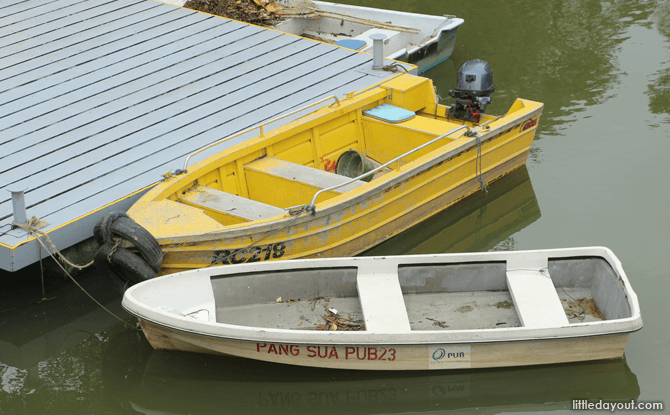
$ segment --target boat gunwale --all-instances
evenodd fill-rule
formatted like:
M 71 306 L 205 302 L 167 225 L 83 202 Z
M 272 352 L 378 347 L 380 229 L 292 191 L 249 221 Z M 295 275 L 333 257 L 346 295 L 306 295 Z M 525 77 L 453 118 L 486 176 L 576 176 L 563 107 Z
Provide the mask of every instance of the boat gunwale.
M 638 299 L 618 259 L 608 247 L 583 247 L 525 251 L 499 251 L 479 253 L 337 258 L 302 259 L 230 265 L 220 268 L 206 268 L 175 273 L 140 283 L 129 288 L 123 297 L 122 306 L 131 314 L 142 320 L 164 327 L 201 336 L 235 340 L 299 344 L 343 344 L 378 345 L 391 344 L 400 345 L 450 343 L 481 343 L 574 338 L 629 333 L 641 329 L 642 323 Z M 237 273 L 260 272 L 277 268 L 302 269 L 334 266 L 356 266 L 356 262 L 392 261 L 395 265 L 408 264 L 422 264 L 505 261 L 511 255 L 527 255 L 533 253 L 546 255 L 547 259 L 590 257 L 599 257 L 608 262 L 623 285 L 625 295 L 631 310 L 631 316 L 619 319 L 570 324 L 566 326 L 541 328 L 525 327 L 455 330 L 422 330 L 403 333 L 391 333 L 356 331 L 315 331 L 253 327 L 198 320 L 165 312 L 143 304 L 132 296 L 135 292 L 169 278 L 203 278 L 210 281 L 213 274 L 229 275 Z
M 161 245 L 199 243 L 225 238 L 233 238 L 247 236 L 250 228 L 258 233 L 269 232 L 282 229 L 289 220 L 293 226 L 313 221 L 355 205 L 366 199 L 370 199 L 399 184 L 445 161 L 477 146 L 477 140 L 483 144 L 501 136 L 526 120 L 541 115 L 543 108 L 542 104 L 534 101 L 519 98 L 527 105 L 518 112 L 522 112 L 506 122 L 494 126 L 493 123 L 504 120 L 504 116 L 487 125 L 491 127 L 481 135 L 464 141 L 464 133 L 458 138 L 445 137 L 453 140 L 381 177 L 352 190 L 315 204 L 316 213 L 299 217 L 292 216 L 287 213 L 273 217 L 244 223 L 226 226 L 224 230 L 188 235 L 172 235 L 156 238 Z M 208 168 L 208 166 L 217 165 L 217 161 L 243 150 L 233 146 L 194 164 L 186 176 L 174 178 L 159 184 L 148 192 L 139 202 L 149 205 L 159 197 L 169 192 L 171 187 L 179 189 L 185 185 L 176 186 L 180 181 L 187 182 L 194 181 L 219 167 Z M 298 127 L 293 126 L 285 130 L 281 127 L 268 133 L 265 138 L 255 137 L 258 141 L 251 145 L 266 143 L 286 132 Z M 536 126 L 523 133 L 535 133 Z M 433 158 L 426 162 L 428 156 Z M 161 200 L 169 198 L 165 195 Z M 195 178 L 186 180 L 189 176 Z
M 422 13 L 416 13 L 387 9 L 382 9 L 357 5 L 344 4 L 314 0 L 315 5 L 322 4 L 328 7 L 340 10 L 351 10 L 369 12 L 375 12 L 375 14 L 387 16 L 395 16 L 419 18 L 422 20 L 447 22 L 452 21 L 448 25 L 434 29 L 433 34 L 436 30 L 440 31 L 432 36 L 436 37 L 439 36 L 439 32 L 451 30 L 454 28 L 459 26 L 464 23 L 464 19 L 451 15 L 445 15 L 439 16 Z M 281 30 L 277 26 L 284 22 L 280 22 L 270 28 Z M 291 19 L 296 18 L 306 19 L 303 17 L 292 17 Z

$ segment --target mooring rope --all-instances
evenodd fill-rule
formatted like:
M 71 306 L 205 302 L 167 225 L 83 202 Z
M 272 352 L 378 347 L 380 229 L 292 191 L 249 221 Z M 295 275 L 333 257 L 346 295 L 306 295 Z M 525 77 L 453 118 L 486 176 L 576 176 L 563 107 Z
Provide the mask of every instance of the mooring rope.
M 80 270 L 82 270 L 92 265 L 94 262 L 92 261 L 84 265 L 78 265 L 71 262 L 59 251 L 46 232 L 44 232 L 38 228 L 46 226 L 47 222 L 43 220 L 39 219 L 34 215 L 29 221 L 24 224 L 20 224 L 14 221 L 11 223 L 16 227 L 23 229 L 31 235 L 35 237 L 41 245 L 43 245 L 49 254 L 53 257 L 53 256 L 47 247 L 43 243 L 40 238 L 40 236 L 44 237 L 50 245 L 52 251 L 65 263 L 71 267 Z
M 488 190 L 486 184 L 483 179 L 482 174 L 482 160 L 481 139 L 478 133 L 476 136 L 477 147 L 476 164 L 476 170 L 475 172 L 481 188 L 484 193 L 488 194 Z
M 54 261 L 65 273 L 87 296 L 104 310 L 121 322 L 134 329 L 135 327 L 119 317 L 99 302 L 87 291 L 81 285 L 65 268 L 61 263 L 54 255 L 54 252 L 66 264 L 76 269 L 82 270 L 92 265 L 95 261 L 92 261 L 85 265 L 77 265 L 68 260 L 56 247 L 45 231 L 40 230 L 38 226 L 45 226 L 46 222 L 34 216 L 24 224 L 19 224 L 14 221 L 12 224 L 17 227 L 23 229 L 31 235 L 35 237 L 40 246 L 44 248 Z M 53 252 L 49 250 L 40 237 L 44 237 L 48 242 Z M 41 261 L 41 247 L 40 249 L 40 263 Z M 43 291 L 43 298 L 44 296 L 44 289 Z
M 107 260 L 111 265 L 112 261 L 112 257 L 113 255 L 116 251 L 123 241 L 122 239 L 117 239 L 115 243 L 112 247 L 109 254 L 107 256 Z

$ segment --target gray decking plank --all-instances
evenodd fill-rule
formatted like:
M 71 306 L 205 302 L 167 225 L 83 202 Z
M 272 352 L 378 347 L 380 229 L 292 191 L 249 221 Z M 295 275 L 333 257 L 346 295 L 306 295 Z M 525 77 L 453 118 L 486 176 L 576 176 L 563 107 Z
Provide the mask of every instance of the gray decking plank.
M 215 90 L 222 91 L 229 88 L 226 83 L 239 83 L 240 75 L 246 72 L 246 67 L 235 67 L 235 72 L 228 74 L 227 81 L 212 88 L 202 87 L 202 93 L 190 96 L 185 100 L 176 103 L 180 108 L 163 107 L 158 110 L 151 110 L 147 111 L 153 119 L 151 122 L 136 119 L 134 126 L 130 131 L 123 129 L 124 125 L 119 122 L 116 127 L 109 130 L 101 137 L 93 137 L 80 145 L 77 150 L 83 149 L 85 145 L 94 146 L 104 142 L 106 148 L 94 154 L 84 154 L 85 158 L 98 155 L 101 159 L 113 155 L 112 148 L 119 148 L 123 150 L 137 146 L 162 135 L 169 134 L 176 130 L 190 119 L 207 119 L 202 114 L 204 108 L 212 108 L 206 111 L 213 115 L 225 109 L 224 102 L 232 101 L 234 104 L 239 102 Z M 283 54 L 275 53 L 272 57 L 280 62 L 262 66 L 252 59 L 246 62 L 248 66 L 258 65 L 265 69 L 270 74 L 293 65 L 296 58 L 304 59 L 310 56 L 321 55 L 318 51 L 313 53 L 312 49 L 332 51 L 332 48 L 304 40 L 295 42 L 287 46 L 299 43 L 292 48 L 287 47 L 283 58 L 292 58 L 279 61 Z M 8 184 L 24 188 L 36 189 L 40 184 L 46 183 L 43 179 L 53 178 L 54 169 L 52 165 L 47 171 L 48 175 L 33 174 L 17 183 L 9 183 L 10 177 L 16 176 L 16 171 L 29 171 L 35 172 L 35 168 L 41 164 L 51 165 L 38 158 L 35 163 L 18 164 L 16 169 L 8 171 L 0 175 L 0 184 L 6 179 Z M 203 101 L 202 94 L 220 97 L 204 106 L 197 107 L 198 103 Z M 248 92 L 244 91 L 235 95 L 239 101 L 245 101 Z M 64 149 L 62 157 L 72 154 L 75 149 Z M 253 81 L 259 80 L 265 73 L 260 69 Z M 267 83 L 267 90 L 271 90 L 276 86 L 272 83 Z M 0 200 L 9 201 L 8 195 L 0 196 Z M 17 155 L 11 157 L 11 163 L 17 163 Z M 34 152 L 23 152 L 29 158 Z M 165 101 L 173 102 L 172 97 L 168 96 Z M 56 140 L 50 140 L 57 145 L 63 145 Z M 148 104 L 155 105 L 155 100 L 150 100 Z M 49 194 L 40 196 L 46 198 L 53 196 Z M 127 112 L 134 113 L 136 109 L 132 108 Z M 262 51 L 258 58 L 264 58 Z M 41 150 L 48 155 L 48 149 Z M 17 177 L 26 177 L 19 173 Z M 72 178 L 65 175 L 65 180 Z M 263 32 L 269 36 L 273 33 Z M 312 70 L 309 66 L 304 70 Z M 79 162 L 74 165 L 79 168 Z M 309 48 L 309 52 L 302 50 Z M 148 125 L 152 127 L 142 129 Z M 297 73 L 293 76 L 301 76 Z M 295 40 L 288 38 L 284 40 Z
M 33 0 L 26 2 L 4 0 L 0 6 L 1 45 L 0 50 L 0 128 L 7 129 L 0 134 L 0 195 L 8 184 L 29 185 L 26 194 L 27 213 L 50 221 L 48 229 L 61 249 L 92 235 L 92 224 L 112 206 L 130 206 L 131 195 L 155 182 L 169 169 L 180 168 L 186 154 L 217 139 L 333 93 L 349 92 L 381 82 L 385 76 L 370 75 L 372 57 L 303 39 L 285 43 L 290 36 L 190 10 L 144 0 L 107 0 Z M 37 260 L 37 242 L 25 240 L 25 233 L 18 229 L 0 237 L 2 258 L 8 258 L 12 271 Z M 214 26 L 207 35 L 214 42 L 225 38 L 209 36 L 224 25 L 240 25 L 258 31 L 217 51 L 213 46 L 204 51 L 192 42 L 193 38 L 206 36 L 201 28 Z M 13 210 L 6 194 L 0 204 L 0 226 L 11 223 Z M 255 130 L 210 151 L 214 153 L 257 134 Z M 296 114 L 274 123 L 272 129 L 300 115 Z M 76 13 L 66 17 L 64 11 L 77 4 Z M 111 12 L 92 17 L 105 7 Z M 12 141 L 2 144 L 9 131 Z M 8 158 L 5 149 L 17 150 Z M 287 50 L 292 47 L 292 54 L 279 56 Z M 209 153 L 197 155 L 194 162 Z M 195 32 L 185 37 L 184 30 Z M 241 28 L 237 35 L 249 32 Z M 163 53 L 173 47 L 173 54 Z M 365 71 L 356 70 L 365 64 Z
M 153 9 L 160 10 L 162 6 L 156 3 L 140 0 L 134 0 L 130 6 L 121 3 L 128 0 L 117 0 L 108 5 L 98 6 L 96 11 L 85 12 L 77 18 L 82 20 L 72 25 L 34 36 L 0 49 L 1 69 L 21 63 L 52 52 L 57 43 L 57 50 L 76 44 L 84 40 L 101 36 L 130 20 L 137 17 L 135 15 L 144 11 L 149 12 Z M 115 10 L 108 10 L 111 6 Z
M 70 165 L 69 169 L 83 165 L 90 159 L 104 158 L 113 152 L 115 148 L 127 149 L 137 145 L 152 135 L 147 131 L 142 129 L 149 125 L 168 120 L 181 112 L 189 111 L 189 103 L 178 102 L 182 97 L 175 92 L 161 97 L 167 105 L 156 109 L 157 99 L 146 101 L 147 109 L 140 110 L 141 105 L 127 109 L 129 116 L 144 112 L 153 118 L 150 122 L 136 118 L 130 124 L 135 126 L 129 128 L 128 123 L 119 122 L 112 128 L 104 131 L 103 136 L 93 137 L 77 141 L 73 146 L 67 146 L 59 140 L 50 140 L 34 147 L 13 155 L 7 167 L 16 167 L 20 171 L 32 171 L 33 173 L 28 179 L 21 181 L 20 186 L 33 189 L 41 183 L 46 183 L 46 179 L 60 176 L 55 173 L 61 170 L 53 167 L 60 161 L 68 159 L 68 155 L 79 154 L 81 156 L 72 157 L 67 161 L 72 163 L 79 157 L 85 160 L 75 165 Z M 272 57 L 276 61 L 265 67 L 269 71 L 279 71 L 283 67 L 276 62 L 282 60 L 284 65 L 288 62 L 316 56 L 332 49 L 309 42 L 301 42 L 290 39 L 284 39 L 293 41 L 280 50 L 276 50 Z M 181 82 L 185 87 L 194 85 L 193 77 L 199 74 L 192 71 L 182 75 L 183 81 L 177 77 L 167 81 Z M 0 183 L 7 183 L 16 173 L 10 170 L 0 174 Z M 233 73 L 228 77 L 237 82 L 239 74 L 245 71 L 239 69 Z M 207 94 L 211 93 L 206 85 L 201 85 L 201 92 Z M 90 124 L 84 132 L 89 133 L 92 127 Z M 40 171 L 45 171 L 49 175 L 44 178 Z M 202 68 L 203 76 L 208 72 L 207 68 Z M 115 113 L 115 119 L 121 118 L 120 113 Z M 257 54 L 267 60 L 262 51 Z M 202 78 L 197 82 L 204 83 L 208 81 Z M 196 97 L 193 102 L 197 102 L 203 98 Z M 63 171 L 62 175 L 67 177 L 68 171 Z M 266 36 L 272 36 L 272 33 L 264 32 Z M 157 87 L 157 94 L 161 93 L 160 87 Z M 180 95 L 187 94 L 186 88 Z M 36 155 L 46 155 L 37 159 Z M 318 49 L 323 50 L 319 54 Z M 250 64 L 255 62 L 251 59 Z
M 245 102 L 238 106 L 237 110 L 240 114 L 229 121 L 209 130 L 204 132 L 198 139 L 205 142 L 211 142 L 246 128 L 257 123 L 270 119 L 278 114 L 286 112 L 322 98 L 333 95 L 336 90 L 342 89 L 346 92 L 353 91 L 346 85 L 365 76 L 364 74 L 347 71 L 331 77 L 327 82 L 318 82 L 307 86 L 303 89 L 293 90 L 291 94 L 286 94 L 281 98 L 267 103 L 263 107 L 275 107 L 283 109 L 279 112 L 261 116 L 257 114 L 260 110 L 254 110 L 254 102 Z M 217 148 L 216 152 L 221 151 L 226 147 L 243 141 L 243 138 L 237 138 L 222 147 Z M 295 84 L 285 86 L 290 91 Z M 206 153 L 201 157 L 196 157 L 194 161 L 205 157 Z M 273 128 L 280 126 L 276 124 Z M 256 117 L 256 122 L 252 121 Z M 297 82 L 301 83 L 302 79 Z
M 104 2 L 91 4 L 84 3 L 60 19 L 33 27 L 29 36 L 19 30 L 3 38 L 3 45 L 0 49 L 0 58 L 10 56 L 49 43 L 58 41 L 86 31 L 102 24 L 106 25 L 118 18 L 129 15 L 124 9 L 128 7 L 137 11 L 154 8 L 160 6 L 154 3 L 140 0 L 105 0 Z M 68 6 L 66 2 L 57 4 L 61 6 Z M 30 19 L 22 21 L 30 23 Z
M 150 106 L 144 113 L 151 113 L 165 105 L 163 101 L 179 98 L 170 89 L 166 90 L 166 86 L 175 90 L 181 86 L 185 88 L 178 93 L 184 94 L 192 90 L 192 94 L 200 91 L 197 87 L 203 83 L 195 83 L 227 68 L 221 60 L 220 52 L 228 54 L 226 61 L 229 67 L 235 67 L 240 58 L 235 53 L 245 52 L 245 58 L 259 57 L 289 42 L 296 42 L 298 38 L 283 36 L 276 32 L 262 31 L 264 32 L 254 32 L 257 36 L 234 39 L 226 45 L 221 45 L 220 51 L 213 51 L 208 55 L 211 59 L 207 64 L 196 68 L 189 66 L 173 77 L 169 73 L 163 77 L 155 76 L 154 84 L 126 95 L 122 99 L 110 100 L 105 104 L 88 111 L 86 105 L 83 105 L 83 112 L 68 119 L 67 123 L 57 122 L 41 130 L 24 135 L 17 140 L 3 147 L 8 154 L 17 146 L 21 148 L 27 148 L 39 142 L 44 136 L 52 140 L 59 135 L 73 130 L 72 125 L 86 125 L 86 130 L 78 131 L 85 136 L 70 136 L 71 140 L 80 139 L 93 134 L 97 131 L 101 132 L 118 125 L 130 119 L 138 117 L 138 105 L 147 101 L 146 105 Z M 117 112 L 124 110 L 128 117 L 124 120 Z M 208 82 L 201 89 L 207 89 L 212 82 Z M 143 127 L 153 122 L 143 120 Z M 114 119 L 110 121 L 107 116 L 114 113 Z M 280 39 L 279 43 L 267 43 L 276 39 Z M 206 66 L 215 63 L 220 66 L 214 67 Z M 8 130 L 2 133 L 10 137 Z M 159 100 L 150 100 L 155 96 Z M 125 91 L 115 91 L 121 93 Z
M 72 122 L 79 120 L 81 125 L 91 122 L 94 113 L 101 113 L 103 105 L 107 104 L 129 93 L 138 93 L 139 90 L 132 90 L 127 88 L 115 89 L 111 88 L 106 94 L 99 94 L 92 100 L 99 103 L 93 110 L 86 106 L 86 102 L 79 101 L 73 105 L 63 108 L 48 114 L 41 114 L 28 125 L 17 125 L 2 131 L 3 141 L 0 145 L 7 143 L 18 138 L 25 142 L 26 146 L 42 141 L 38 138 L 33 142 L 31 137 L 36 135 L 36 131 L 40 130 L 38 136 L 53 137 L 73 129 L 70 125 L 58 122 L 68 119 Z M 211 52 L 211 62 L 203 58 L 205 64 L 215 61 L 219 55 L 225 57 L 229 54 L 238 53 L 253 47 L 256 42 L 261 43 L 273 38 L 277 38 L 280 34 L 274 32 L 260 31 L 253 28 L 245 28 L 235 32 L 227 41 L 227 42 Z M 146 88 L 157 84 L 174 82 L 171 73 L 156 74 L 165 77 L 153 76 L 150 85 L 140 85 Z M 183 70 L 185 74 L 202 66 L 192 61 L 187 63 L 189 67 Z M 163 89 L 157 94 L 162 95 L 171 89 Z M 79 114 L 83 114 L 81 119 L 71 119 Z M 258 41 L 250 38 L 256 35 L 261 38 Z M 208 69 L 209 74 L 215 73 L 214 69 Z M 176 75 L 182 73 L 172 68 Z M 138 101 L 132 101 L 131 105 L 136 105 Z M 181 54 L 189 54 L 188 49 Z M 121 103 L 117 102 L 113 105 L 117 106 Z M 59 114 L 63 114 L 62 118 L 58 118 Z M 165 68 L 160 69 L 169 69 L 169 64 Z M 143 98 L 140 103 L 148 98 Z M 103 115 L 108 114 L 102 111 Z
M 146 19 L 142 19 L 142 16 L 136 16 L 136 21 L 126 26 L 119 26 L 105 35 L 105 40 L 110 43 L 102 43 L 96 38 L 85 40 L 74 45 L 49 52 L 47 61 L 40 56 L 34 59 L 0 70 L 0 94 L 23 85 L 34 83 L 35 79 L 57 74 L 62 76 L 64 70 L 73 68 L 83 70 L 96 65 L 98 60 L 106 58 L 122 50 L 126 47 L 142 47 L 145 42 L 169 32 L 176 30 L 173 25 L 180 23 L 180 19 L 186 18 L 190 14 L 182 14 L 174 9 L 163 8 L 163 13 L 150 16 Z
M 29 215 L 35 215 L 48 221 L 52 224 L 63 223 L 77 218 L 71 213 L 74 209 L 79 212 L 91 212 L 106 204 L 111 200 L 117 200 L 131 193 L 158 181 L 161 175 L 171 169 L 180 168 L 184 155 L 166 161 L 166 154 L 156 153 L 136 163 L 150 164 L 155 167 L 134 175 L 128 174 L 134 171 L 131 166 L 120 166 L 109 179 L 113 186 L 100 190 L 99 182 L 93 181 L 88 184 L 90 192 L 81 192 L 86 198 L 76 200 L 75 194 L 58 196 L 59 200 L 65 202 L 60 209 L 50 212 L 44 207 L 39 205 L 29 209 Z M 187 154 L 194 147 L 185 142 L 179 142 L 174 149 L 176 153 Z M 251 114 L 246 121 L 237 124 L 246 124 L 238 127 L 238 131 L 246 127 L 250 119 L 255 119 Z M 355 77 L 353 73 L 349 72 L 341 75 L 346 84 L 348 78 Z M 304 95 L 312 98 L 314 90 Z M 229 145 L 243 141 L 241 137 Z M 6 223 L 7 220 L 1 220 L 0 224 Z M 272 117 L 278 114 L 273 113 L 268 116 Z M 26 194 L 26 200 L 31 199 Z
M 0 4 L 0 28 L 7 24 L 11 24 L 15 21 L 14 17 L 18 16 L 22 13 L 29 13 L 33 10 L 35 10 L 47 4 L 58 4 L 60 0 L 54 0 L 41 2 L 22 0 L 3 0 Z M 12 20 L 7 18 L 12 17 Z
M 80 53 L 71 54 L 61 60 L 59 56 L 51 56 L 52 60 L 44 66 L 17 68 L 14 74 L 6 73 L 8 77 L 0 82 L 0 101 L 3 105 L 33 93 L 87 74 L 108 66 L 121 64 L 125 61 L 134 58 L 141 58 L 142 54 L 149 53 L 154 49 L 167 45 L 179 38 L 180 34 L 186 31 L 186 37 L 193 36 L 189 27 L 197 25 L 203 28 L 208 23 L 215 29 L 219 30 L 224 27 L 228 30 L 244 27 L 243 24 L 230 21 L 225 24 L 217 23 L 215 19 L 197 20 L 193 23 L 184 27 L 174 28 L 176 13 L 163 13 L 118 30 L 105 36 L 107 43 L 101 44 L 96 38 L 76 45 Z M 41 82 L 33 82 L 37 74 Z M 182 19 L 186 19 L 188 15 L 182 15 Z M 36 60 L 33 66 L 38 64 Z M 140 32 L 143 37 L 139 37 Z
M 164 160 L 170 157 L 164 152 L 168 151 L 173 154 L 186 154 L 189 148 L 194 148 L 194 143 L 189 139 L 172 132 L 169 136 L 160 137 L 161 143 L 166 142 L 171 134 L 173 146 L 164 150 L 156 151 L 149 142 L 132 149 L 134 154 L 143 153 L 145 157 L 132 163 L 120 166 L 117 160 L 107 159 L 95 165 L 93 169 L 80 172 L 70 177 L 71 181 L 75 183 L 86 183 L 67 193 L 53 196 L 49 202 L 50 209 L 39 205 L 31 206 L 33 211 L 40 217 L 45 217 L 52 213 L 51 208 L 61 210 L 73 205 L 72 200 L 80 200 L 87 205 L 87 201 L 82 199 L 82 195 L 95 194 L 102 189 L 116 186 L 120 181 L 124 182 L 128 180 L 128 176 L 133 177 L 143 174 L 143 170 L 152 169 L 148 166 L 156 165 L 161 166 L 165 164 Z M 272 99 L 265 95 L 260 95 L 254 99 L 247 100 L 236 106 L 234 113 L 222 114 L 228 119 L 234 119 L 246 115 L 248 119 L 251 112 L 266 110 L 266 103 Z M 304 84 L 306 77 L 299 77 L 294 81 L 286 84 L 275 91 L 277 96 L 288 95 L 284 92 L 295 91 L 295 83 Z M 314 89 L 323 89 L 322 82 L 313 82 L 313 91 L 305 91 L 305 96 L 314 96 Z M 311 74 L 314 81 L 318 79 L 330 79 L 323 76 L 326 70 L 320 70 Z M 238 131 L 254 123 L 246 119 L 241 124 Z M 284 106 L 267 114 L 271 117 L 285 110 Z M 349 67 L 348 62 L 340 61 L 339 63 L 331 66 Z M 361 75 L 345 72 L 344 78 L 356 77 Z M 207 143 L 198 136 L 199 142 L 196 148 Z M 27 192 L 26 199 L 38 196 Z M 230 130 L 235 131 L 232 125 L 218 127 L 226 127 Z M 110 171 L 115 171 L 114 175 L 102 174 Z M 272 107 L 280 107 L 275 103 L 282 100 L 276 100 Z M 332 73 L 334 68 L 327 72 Z M 290 100 L 283 98 L 286 102 Z
M 87 3 L 83 0 L 68 2 L 64 0 L 60 0 L 55 2 L 45 3 L 31 9 L 23 9 L 20 13 L 16 13 L 9 17 L 0 17 L 0 28 L 2 28 L 0 35 L 0 39 L 28 30 L 47 23 L 53 22 L 73 14 L 96 7 L 98 6 L 93 3 Z M 4 47 L 11 43 L 3 43 Z
M 114 89 L 131 81 L 131 77 L 141 78 L 154 73 L 159 76 L 158 72 L 174 65 L 181 60 L 185 61 L 195 53 L 191 48 L 207 41 L 216 36 L 217 31 L 213 30 L 211 34 L 202 34 L 199 30 L 221 29 L 226 25 L 211 26 L 204 21 L 202 29 L 196 24 L 182 30 L 171 32 L 169 36 L 171 40 L 169 44 L 142 55 L 134 61 L 126 61 L 111 65 L 100 71 L 69 81 L 62 82 L 48 90 L 43 90 L 22 100 L 12 102 L 11 106 L 2 111 L 7 114 L 0 115 L 0 120 L 7 131 L 3 131 L 4 140 L 9 141 L 16 137 L 11 131 L 11 127 L 30 121 L 32 126 L 36 128 L 54 123 L 49 121 L 50 117 L 58 118 L 58 109 L 71 113 L 71 105 L 79 101 L 90 98 L 98 100 L 102 92 Z M 41 122 L 35 122 L 38 118 L 47 119 Z

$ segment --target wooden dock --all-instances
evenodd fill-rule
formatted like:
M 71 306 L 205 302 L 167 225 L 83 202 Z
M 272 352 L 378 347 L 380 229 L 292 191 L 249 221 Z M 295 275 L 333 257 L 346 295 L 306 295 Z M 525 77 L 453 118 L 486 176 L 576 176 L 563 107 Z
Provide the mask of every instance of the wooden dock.
M 0 270 L 16 271 L 48 255 L 28 233 L 13 226 L 13 207 L 10 191 L 24 190 L 27 218 L 34 216 L 49 223 L 42 229 L 61 251 L 91 237 L 94 224 L 109 210 L 125 210 L 147 189 L 169 171 L 180 169 L 187 154 L 219 139 L 328 96 L 362 90 L 395 75 L 391 72 L 372 69 L 372 56 L 267 29 L 149 0 L 3 0 L 0 4 Z M 253 133 L 225 144 L 229 146 L 258 133 Z

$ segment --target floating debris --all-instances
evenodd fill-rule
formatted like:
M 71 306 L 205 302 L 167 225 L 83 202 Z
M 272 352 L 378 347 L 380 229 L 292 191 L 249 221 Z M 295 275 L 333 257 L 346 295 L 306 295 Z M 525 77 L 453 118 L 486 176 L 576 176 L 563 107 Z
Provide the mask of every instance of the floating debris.
M 513 306 L 512 302 L 508 301 L 502 301 L 495 304 L 495 307 L 499 308 L 503 308 L 508 309 L 512 308 Z

